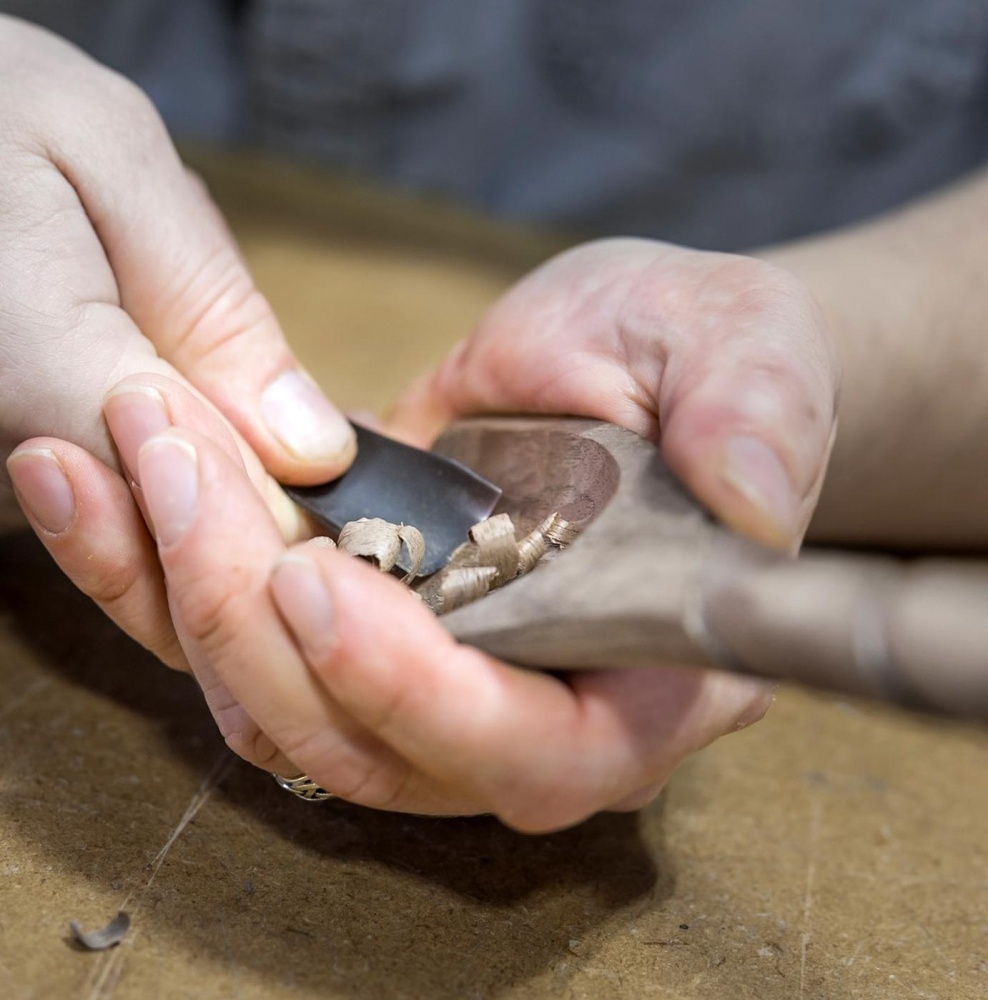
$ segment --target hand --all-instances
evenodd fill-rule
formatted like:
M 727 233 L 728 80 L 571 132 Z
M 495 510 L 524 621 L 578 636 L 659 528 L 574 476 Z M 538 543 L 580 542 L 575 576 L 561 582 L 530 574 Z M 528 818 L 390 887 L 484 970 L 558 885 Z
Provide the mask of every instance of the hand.
M 425 444 L 457 416 L 481 412 L 537 412 L 591 416 L 617 423 L 657 442 L 669 466 L 713 513 L 731 527 L 766 544 L 789 550 L 798 544 L 814 510 L 833 441 L 839 372 L 836 350 L 821 313 L 806 288 L 787 271 L 753 258 L 695 251 L 650 241 L 625 239 L 591 243 L 560 255 L 529 275 L 492 308 L 475 331 L 437 370 L 406 391 L 391 415 L 388 428 L 404 438 Z
M 354 455 L 352 430 L 298 367 L 264 298 L 257 292 L 234 243 L 201 183 L 184 169 L 152 105 L 138 89 L 56 37 L 16 19 L 0 17 L 0 281 L 0 453 L 26 438 L 43 433 L 76 442 L 115 469 L 118 462 L 101 414 L 104 394 L 127 373 L 154 371 L 194 386 L 226 418 L 213 423 L 214 434 L 237 441 L 252 480 L 273 508 L 287 537 L 297 537 L 302 528 L 298 513 L 267 473 L 296 484 L 323 481 L 342 472 Z M 66 528 L 71 498 L 51 493 L 47 507 L 34 510 L 34 524 L 53 534 Z M 10 471 L 15 482 L 46 474 L 39 458 L 22 452 Z M 10 512 L 10 484 L 0 475 L 0 515 Z
M 633 808 L 650 799 L 685 755 L 761 716 L 772 697 L 766 687 L 746 679 L 673 668 L 580 674 L 567 680 L 515 670 L 454 642 L 394 581 L 312 542 L 284 554 L 284 546 L 235 462 L 236 455 L 187 432 L 170 431 L 144 445 L 140 476 L 158 531 L 175 621 L 222 729 L 236 750 L 262 767 L 288 774 L 304 771 L 329 790 L 364 805 L 422 812 L 493 812 L 520 830 L 554 830 L 604 808 Z M 605 417 L 680 446 L 678 469 L 712 505 L 781 545 L 794 545 L 812 506 L 831 440 L 837 368 L 827 334 L 810 299 L 787 273 L 754 261 L 623 240 L 576 250 L 541 269 L 498 304 L 475 335 L 440 371 L 410 392 L 397 412 L 403 427 L 423 436 L 458 412 L 482 408 L 568 411 Z M 71 532 L 44 539 L 74 580 L 84 574 L 87 554 L 137 575 L 138 554 L 115 549 L 102 524 L 124 521 L 126 486 L 77 450 L 49 441 L 89 505 L 77 513 Z M 701 467 L 704 461 L 759 454 L 758 440 L 778 452 L 798 493 L 781 519 L 757 491 Z M 115 392 L 107 415 L 126 460 L 137 464 L 138 439 L 170 422 L 143 414 L 146 392 Z M 168 518 L 166 482 L 194 483 L 195 510 L 177 519 L 180 531 L 161 535 Z M 196 426 L 195 401 L 157 383 L 171 418 Z M 739 432 L 755 437 L 756 447 L 729 450 L 724 441 Z M 99 523 L 96 512 L 122 512 Z M 765 465 L 748 466 L 757 480 Z

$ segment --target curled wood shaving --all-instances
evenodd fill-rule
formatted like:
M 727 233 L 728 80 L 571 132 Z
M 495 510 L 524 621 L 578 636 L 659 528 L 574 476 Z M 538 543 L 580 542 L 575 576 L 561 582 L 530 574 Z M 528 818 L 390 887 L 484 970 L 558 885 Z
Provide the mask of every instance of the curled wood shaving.
M 73 937 L 85 948 L 92 951 L 98 951 L 105 950 L 120 943 L 125 937 L 130 925 L 130 916 L 124 911 L 119 911 L 115 917 L 103 928 L 88 931 L 84 931 L 79 923 L 74 920 L 70 921 L 69 926 Z
M 431 577 L 417 584 L 412 592 L 437 614 L 448 612 L 476 600 L 513 579 L 532 571 L 552 546 L 561 547 L 572 542 L 579 530 L 557 514 L 552 514 L 519 541 L 510 515 L 500 514 L 478 523 L 470 529 L 469 538 L 454 551 L 445 567 Z M 402 581 L 407 584 L 413 581 L 424 558 L 425 542 L 419 530 L 410 525 L 398 525 L 376 518 L 350 522 L 343 527 L 337 544 L 341 551 L 373 560 L 383 572 L 390 572 L 397 562 L 404 544 L 411 568 Z
M 498 572 L 495 567 L 486 566 L 450 568 L 444 575 L 440 585 L 440 592 L 443 611 L 449 611 L 483 597 L 490 590 Z
M 542 531 L 548 542 L 559 547 L 563 547 L 572 543 L 579 533 L 579 528 L 572 523 L 562 518 L 556 513 L 545 520 L 538 530 Z
M 514 526 L 509 515 L 500 514 L 475 524 L 469 531 L 470 540 L 477 546 L 476 560 L 479 565 L 493 567 L 496 572 L 491 585 L 500 585 L 511 579 L 517 574 L 519 566 L 519 552 Z
M 402 583 L 410 583 L 417 575 L 419 569 L 424 561 L 426 549 L 423 535 L 417 528 L 411 525 L 400 525 L 398 531 L 398 535 L 408 554 L 409 560 L 409 570 L 402 579 Z
M 397 526 L 379 518 L 361 518 L 360 520 L 349 522 L 343 526 L 336 545 L 340 551 L 371 560 L 384 572 L 391 571 L 400 554 L 401 544 Z
M 518 575 L 523 575 L 531 571 L 549 549 L 549 541 L 546 535 L 546 526 L 558 515 L 552 515 L 522 539 L 518 544 Z
M 518 543 L 519 561 L 518 576 L 523 575 L 531 571 L 548 551 L 548 541 L 542 533 L 532 532 Z
M 390 572 L 398 561 L 404 544 L 409 558 L 409 570 L 403 579 L 406 584 L 416 576 L 425 556 L 425 543 L 421 532 L 412 525 L 396 525 L 379 518 L 362 519 L 344 524 L 338 539 L 337 546 L 343 552 L 365 558 L 375 562 L 382 572 Z
M 470 602 L 522 575 L 531 571 L 546 554 L 551 546 L 561 547 L 564 539 L 569 541 L 576 537 L 577 530 L 554 513 L 518 542 L 515 538 L 515 530 L 507 515 L 499 515 L 475 526 L 470 533 L 471 540 L 456 549 L 445 568 L 419 587 L 418 592 L 426 604 L 437 614 L 445 613 Z M 464 572 L 486 567 L 494 572 L 485 575 L 485 586 L 481 587 L 479 574 Z M 509 557 L 504 551 L 509 544 L 514 552 Z

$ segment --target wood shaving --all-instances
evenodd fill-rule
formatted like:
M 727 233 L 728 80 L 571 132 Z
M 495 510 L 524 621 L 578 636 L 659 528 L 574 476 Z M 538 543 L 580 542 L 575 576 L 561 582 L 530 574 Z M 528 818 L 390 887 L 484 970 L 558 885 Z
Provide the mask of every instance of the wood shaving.
M 398 535 L 405 548 L 409 558 L 409 570 L 402 579 L 403 583 L 408 584 L 416 577 L 425 557 L 426 551 L 425 540 L 420 530 L 411 525 L 400 525 L 398 529 Z
M 504 583 L 516 576 L 519 566 L 519 549 L 512 520 L 508 514 L 498 514 L 474 525 L 469 532 L 469 538 L 477 548 L 477 561 L 479 565 L 494 568 L 496 572 L 491 585 Z
M 412 592 L 437 614 L 445 613 L 483 597 L 490 591 L 532 571 L 552 547 L 561 548 L 574 541 L 579 528 L 554 513 L 521 539 L 517 540 L 515 527 L 509 515 L 500 513 L 470 528 L 469 538 L 455 550 L 444 568 L 415 586 Z M 403 545 L 409 557 L 410 569 L 401 582 L 408 584 L 413 581 L 425 555 L 425 543 L 421 532 L 412 525 L 396 525 L 379 518 L 365 519 L 345 524 L 336 543 L 341 551 L 371 560 L 384 572 L 390 572 L 397 563 Z
M 552 514 L 518 543 L 519 564 L 518 569 L 518 575 L 522 575 L 531 571 L 548 550 L 550 542 L 548 531 L 559 519 L 557 514 Z
M 84 931 L 79 923 L 74 920 L 68 922 L 71 932 L 76 941 L 89 951 L 102 951 L 117 945 L 125 938 L 130 925 L 130 916 L 124 911 L 119 911 L 115 917 L 103 928 L 88 931 Z
M 337 548 L 343 552 L 373 561 L 384 572 L 388 572 L 393 568 L 399 557 L 401 549 L 401 540 L 398 534 L 398 526 L 379 518 L 362 519 L 344 524 L 337 541 Z
M 556 513 L 545 520 L 538 530 L 543 532 L 548 542 L 559 547 L 564 547 L 572 543 L 579 533 L 579 528 L 574 524 L 562 518 Z
M 476 566 L 472 567 L 450 568 L 443 576 L 440 586 L 443 611 L 450 611 L 485 596 L 491 588 L 498 573 L 497 568 L 492 566 Z
M 408 583 L 416 576 L 425 556 L 425 541 L 420 531 L 412 525 L 397 525 L 379 518 L 362 519 L 344 524 L 336 544 L 340 551 L 371 560 L 384 572 L 390 572 L 398 561 L 404 546 L 408 556 L 409 569 L 401 582 Z
M 470 540 L 456 549 L 445 568 L 418 586 L 418 592 L 427 605 L 437 614 L 445 613 L 479 598 L 487 593 L 533 570 L 552 547 L 560 548 L 577 536 L 577 529 L 556 514 L 551 515 L 519 541 L 516 537 L 514 525 L 508 515 L 502 514 L 476 525 L 470 532 Z M 479 574 L 475 571 L 485 568 L 494 572 Z

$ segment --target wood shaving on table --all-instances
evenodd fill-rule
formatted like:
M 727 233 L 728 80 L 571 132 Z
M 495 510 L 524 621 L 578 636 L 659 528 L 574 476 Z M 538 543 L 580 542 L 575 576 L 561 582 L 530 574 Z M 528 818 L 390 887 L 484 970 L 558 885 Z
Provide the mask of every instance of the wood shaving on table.
M 115 917 L 103 928 L 88 931 L 84 931 L 79 923 L 73 919 L 69 923 L 69 927 L 74 939 L 86 949 L 92 951 L 102 951 L 117 945 L 125 938 L 130 926 L 130 916 L 124 911 L 119 911 Z

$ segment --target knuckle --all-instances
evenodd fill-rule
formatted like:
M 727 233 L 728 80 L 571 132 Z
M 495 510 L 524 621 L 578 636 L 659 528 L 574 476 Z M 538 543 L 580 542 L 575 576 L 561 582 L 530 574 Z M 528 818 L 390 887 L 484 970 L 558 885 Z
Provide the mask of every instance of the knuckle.
M 73 44 L 43 27 L 0 17 L 0 84 L 7 82 L 12 86 L 0 87 L 0 98 L 15 93 L 16 100 L 4 100 L 4 125 L 9 125 L 12 117 L 18 130 L 46 137 L 56 149 L 65 147 L 66 136 L 86 136 L 90 141 L 97 136 L 128 148 L 167 138 L 167 132 L 160 115 L 148 95 L 123 75 L 91 58 Z
M 572 767 L 551 769 L 536 773 L 512 773 L 499 776 L 498 785 L 488 789 L 487 800 L 492 812 L 505 824 L 521 832 L 537 834 L 550 833 L 577 825 L 622 797 L 628 790 L 646 784 L 646 776 L 640 773 L 630 774 L 596 766 L 591 761 L 581 768 L 576 757 Z
M 228 748 L 239 757 L 257 766 L 265 769 L 280 756 L 279 748 L 232 697 L 225 685 L 218 681 L 209 689 L 204 692 L 218 730 Z
M 168 137 L 165 126 L 153 102 L 146 92 L 130 80 L 115 72 L 106 69 L 102 78 L 102 86 L 108 99 L 107 105 L 121 132 L 132 135 L 138 143 L 149 139 L 158 140 Z
M 244 760 L 262 769 L 271 770 L 273 764 L 280 756 L 279 748 L 267 735 L 255 726 L 249 726 L 233 728 L 224 733 L 221 726 L 221 733 L 228 748 Z
M 146 170 L 160 172 L 164 163 L 170 164 L 177 159 L 165 124 L 153 101 L 139 86 L 113 70 L 95 63 L 92 72 L 85 77 L 71 99 L 75 103 L 76 115 L 71 127 L 63 126 L 66 99 L 62 90 L 44 95 L 47 127 L 56 137 L 56 144 L 69 164 L 76 164 L 85 152 L 100 147 L 118 163 L 126 163 L 131 171 Z
M 213 261 L 199 269 L 179 301 L 188 304 L 185 315 L 178 318 L 171 353 L 185 365 L 197 365 L 210 356 L 239 349 L 239 345 L 250 339 L 272 321 L 273 315 L 267 299 L 256 287 L 242 263 L 230 249 L 219 250 Z
M 372 734 L 342 734 L 324 728 L 296 740 L 290 739 L 280 741 L 286 755 L 322 786 L 344 799 L 371 808 L 394 811 L 405 800 L 413 771 L 408 762 L 380 744 Z
M 206 654 L 214 657 L 234 645 L 242 630 L 242 626 L 248 613 L 237 579 L 238 569 L 232 566 L 230 573 L 200 572 L 196 577 L 183 581 L 182 586 L 173 588 L 172 598 L 177 620 L 187 631 L 190 637 Z
M 335 793 L 347 800 L 367 807 L 388 811 L 399 809 L 405 797 L 405 792 L 411 776 L 411 767 L 406 763 L 396 767 L 394 762 L 374 759 L 348 771 L 340 768 L 334 769 L 332 787 Z
M 211 200 L 209 189 L 205 180 L 199 172 L 186 164 L 183 164 L 184 173 L 189 184 L 198 197 Z
M 612 812 L 636 812 L 646 807 L 659 795 L 665 786 L 665 779 L 647 785 L 623 797 L 618 801 L 608 806 L 607 811 Z
M 413 769 L 407 762 L 403 762 L 397 769 L 393 766 L 387 769 L 378 769 L 374 783 L 368 782 L 364 786 L 371 794 L 366 795 L 366 804 L 370 807 L 386 811 L 399 811 L 408 799 L 408 790 L 412 781 Z M 361 794 L 359 789 L 357 794 Z
M 591 792 L 587 787 L 565 779 L 559 780 L 559 775 L 520 775 L 516 772 L 502 777 L 497 786 L 488 790 L 488 803 L 491 810 L 503 823 L 520 832 L 533 833 L 548 833 L 576 824 L 603 805 L 591 805 Z
M 112 617 L 117 610 L 130 604 L 134 597 L 136 588 L 146 580 L 146 567 L 142 559 L 136 557 L 117 559 L 111 557 L 97 562 L 84 562 L 75 581 L 82 591 Z
M 775 684 L 758 683 L 756 689 L 752 692 L 749 702 L 742 709 L 737 716 L 734 727 L 734 731 L 740 731 L 762 720 L 770 709 L 775 700 L 776 694 L 776 688 Z

